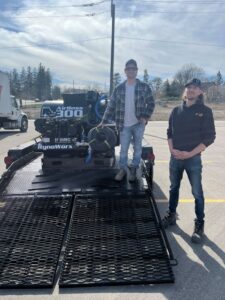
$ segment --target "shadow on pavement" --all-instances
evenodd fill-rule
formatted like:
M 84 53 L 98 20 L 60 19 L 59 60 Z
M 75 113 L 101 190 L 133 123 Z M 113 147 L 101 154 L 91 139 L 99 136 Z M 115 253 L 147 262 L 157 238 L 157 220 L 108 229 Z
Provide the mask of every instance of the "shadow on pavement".
M 21 132 L 17 130 L 10 130 L 8 131 L 0 131 L 0 140 L 4 139 L 8 137 L 16 134 L 20 134 Z

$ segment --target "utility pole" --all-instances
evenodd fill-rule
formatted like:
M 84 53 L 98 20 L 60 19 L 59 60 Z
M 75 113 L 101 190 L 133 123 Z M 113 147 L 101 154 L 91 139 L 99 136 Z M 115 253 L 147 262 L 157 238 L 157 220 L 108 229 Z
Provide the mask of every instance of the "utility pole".
M 112 26 L 111 43 L 111 59 L 110 76 L 110 89 L 109 93 L 111 97 L 111 95 L 113 91 L 113 82 L 114 66 L 114 41 L 115 25 L 115 3 L 114 5 L 113 0 L 111 0 L 111 10 Z

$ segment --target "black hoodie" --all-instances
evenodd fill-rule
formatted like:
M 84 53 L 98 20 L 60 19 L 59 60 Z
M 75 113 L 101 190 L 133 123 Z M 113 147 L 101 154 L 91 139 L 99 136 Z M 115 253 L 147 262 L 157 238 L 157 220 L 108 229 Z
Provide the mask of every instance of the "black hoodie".
M 167 130 L 167 135 L 168 139 L 172 139 L 173 143 L 173 148 L 178 150 L 185 151 L 190 151 L 200 144 L 203 143 L 206 147 L 213 143 L 216 135 L 213 115 L 211 109 L 202 103 L 196 103 L 188 107 L 185 102 L 179 106 L 175 107 L 172 111 L 169 118 L 169 126 Z

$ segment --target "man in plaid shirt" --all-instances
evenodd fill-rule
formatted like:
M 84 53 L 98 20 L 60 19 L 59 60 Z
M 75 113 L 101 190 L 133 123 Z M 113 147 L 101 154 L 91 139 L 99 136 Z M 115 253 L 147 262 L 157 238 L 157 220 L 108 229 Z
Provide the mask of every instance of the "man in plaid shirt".
M 115 121 L 120 134 L 120 141 L 121 145 L 119 165 L 120 169 L 115 178 L 116 181 L 121 181 L 127 175 L 128 151 L 132 138 L 133 140 L 133 146 L 134 150 L 132 164 L 131 164 L 129 180 L 131 182 L 136 181 L 136 171 L 140 164 L 142 149 L 142 140 L 146 124 L 147 124 L 153 112 L 155 104 L 150 86 L 136 78 L 138 69 L 136 61 L 130 58 L 125 65 L 125 72 L 127 79 L 126 81 L 116 87 L 111 97 L 105 112 L 100 126 L 102 126 L 112 120 Z

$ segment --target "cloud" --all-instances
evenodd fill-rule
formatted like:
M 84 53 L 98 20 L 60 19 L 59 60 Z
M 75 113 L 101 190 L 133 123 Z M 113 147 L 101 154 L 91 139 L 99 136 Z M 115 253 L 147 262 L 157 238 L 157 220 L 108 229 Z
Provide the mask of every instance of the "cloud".
M 109 85 L 110 63 L 111 29 L 110 2 L 97 0 L 71 1 L 66 0 L 58 2 L 45 0 L 45 2 L 25 0 L 18 5 L 18 1 L 9 1 L 5 4 L 0 3 L 0 52 L 1 68 L 5 70 L 18 69 L 28 66 L 37 67 L 40 62 L 46 67 L 50 69 L 54 78 L 64 84 L 72 83 L 74 79 L 76 86 L 88 84 L 97 84 L 101 86 Z M 224 63 L 225 47 L 222 31 L 225 25 L 221 7 L 216 4 L 190 1 L 186 3 L 180 1 L 142 2 L 133 0 L 115 1 L 116 9 L 115 36 L 115 60 L 114 71 L 123 74 L 124 64 L 127 59 L 134 58 L 139 62 L 139 76 L 142 77 L 145 68 L 151 76 L 171 77 L 184 64 L 193 63 L 202 68 L 210 75 L 215 75 L 219 69 L 225 75 L 225 67 Z M 100 4 L 89 7 L 79 6 L 81 4 L 95 2 Z M 225 5 L 221 4 L 225 10 Z

